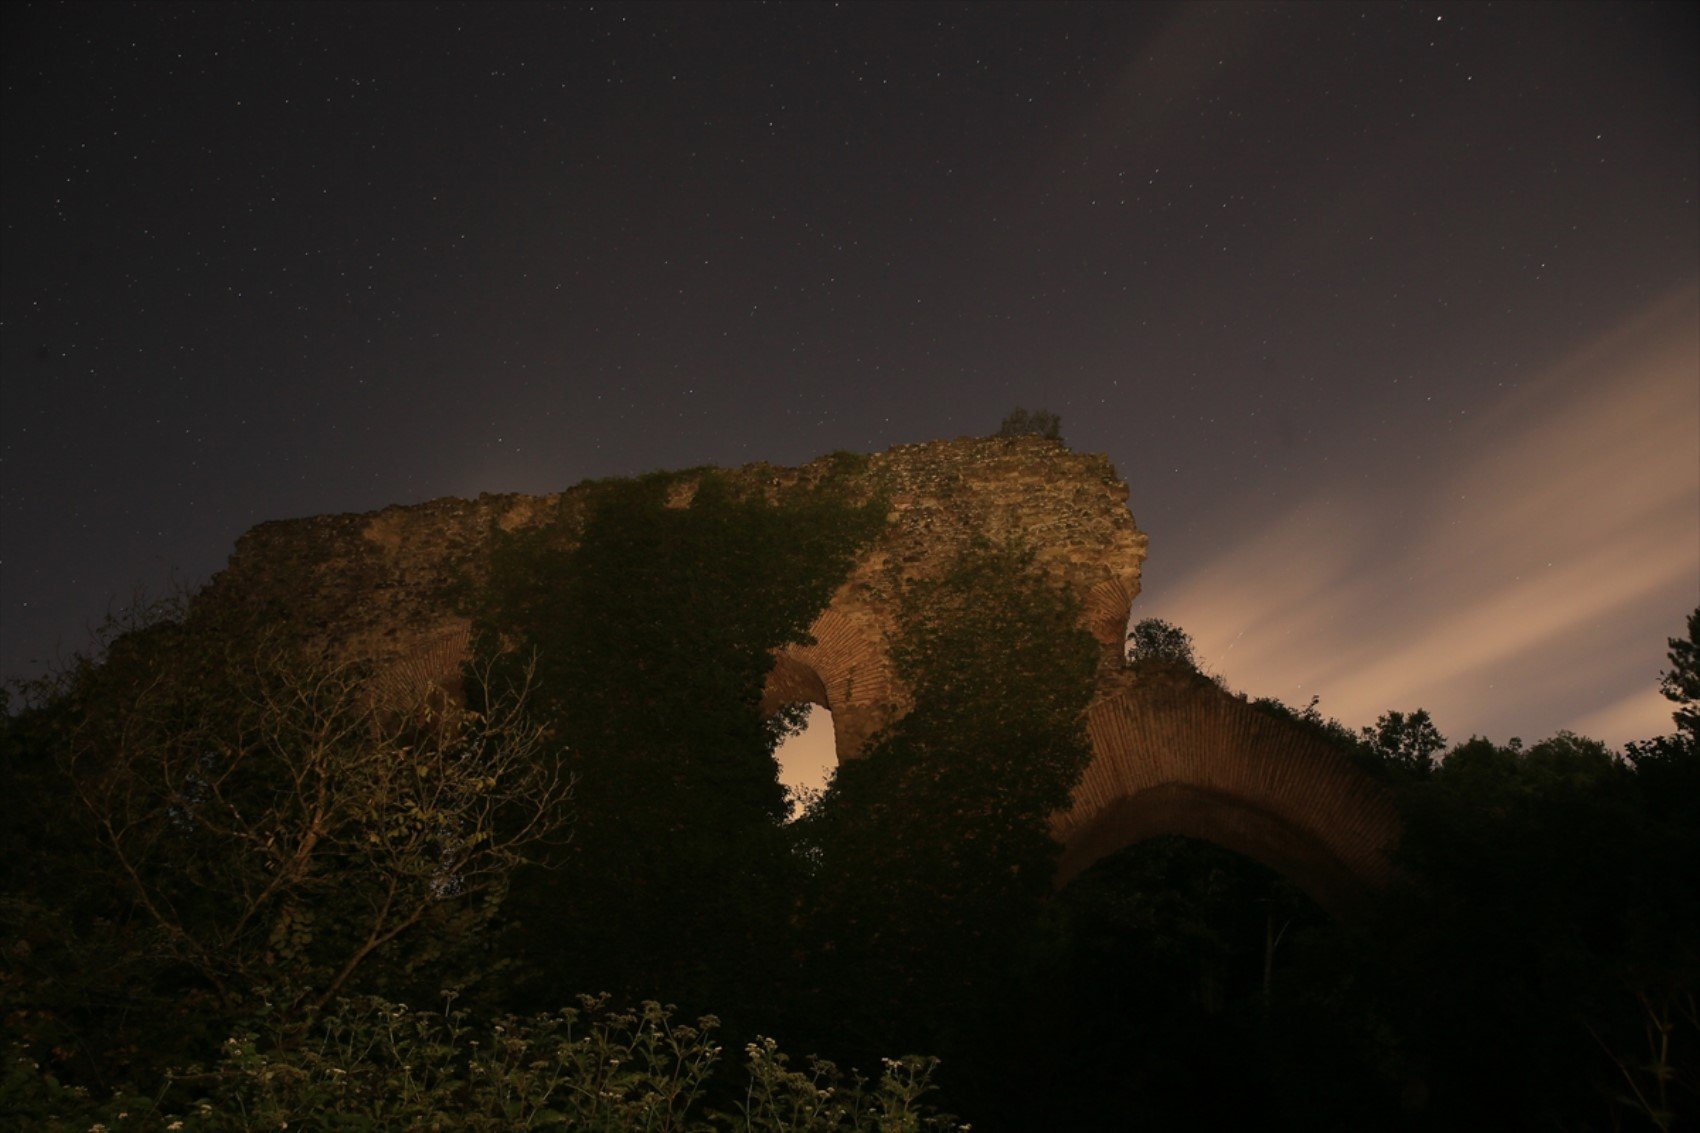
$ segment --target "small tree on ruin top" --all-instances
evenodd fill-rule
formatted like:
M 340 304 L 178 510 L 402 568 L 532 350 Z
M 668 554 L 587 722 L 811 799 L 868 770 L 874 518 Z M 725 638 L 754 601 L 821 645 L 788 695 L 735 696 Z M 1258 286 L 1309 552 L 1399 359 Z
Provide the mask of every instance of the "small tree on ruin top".
M 996 435 L 1000 437 L 1037 436 L 1062 441 L 1059 416 L 1042 408 L 1030 412 L 1024 408 L 1016 407 L 1004 418 Z
M 1127 637 L 1128 659 L 1134 662 L 1151 661 L 1177 665 L 1196 670 L 1198 666 L 1194 646 L 1189 634 L 1179 627 L 1161 619 L 1147 618 L 1135 624 Z

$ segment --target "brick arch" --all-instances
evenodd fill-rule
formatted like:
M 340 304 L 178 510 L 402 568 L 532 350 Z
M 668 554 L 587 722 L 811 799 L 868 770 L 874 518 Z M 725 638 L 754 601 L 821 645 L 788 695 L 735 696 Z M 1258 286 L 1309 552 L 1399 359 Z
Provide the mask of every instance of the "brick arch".
M 1088 711 L 1087 728 L 1094 754 L 1068 809 L 1053 816 L 1052 834 L 1062 846 L 1057 884 L 1064 884 L 1096 861 L 1138 841 L 1162 834 L 1180 834 L 1208 840 L 1268 865 L 1302 887 L 1325 908 L 1341 910 L 1390 879 L 1393 870 L 1386 854 L 1400 834 L 1400 823 L 1391 801 L 1376 783 L 1331 746 L 1296 724 L 1263 714 L 1215 687 L 1180 676 L 1141 681 L 1130 673 L 1105 690 Z
M 819 615 L 809 630 L 812 642 L 778 649 L 762 695 L 761 711 L 768 716 L 784 704 L 802 701 L 819 705 L 832 712 L 837 756 L 840 762 L 859 756 L 864 743 L 895 715 L 898 694 L 884 640 L 870 617 L 853 618 L 831 606 Z
M 1103 644 L 1115 646 L 1119 649 L 1124 648 L 1132 602 L 1140 592 L 1140 576 L 1137 570 L 1119 572 L 1097 583 L 1087 594 L 1083 604 L 1082 617 L 1086 628 Z

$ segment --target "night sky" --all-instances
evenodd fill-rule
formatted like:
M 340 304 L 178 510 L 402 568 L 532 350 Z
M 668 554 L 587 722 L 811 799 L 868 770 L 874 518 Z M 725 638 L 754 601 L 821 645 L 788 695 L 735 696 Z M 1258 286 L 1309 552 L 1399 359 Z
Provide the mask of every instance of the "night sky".
M 1014 405 L 1057 411 L 1071 446 L 1112 457 L 1152 546 L 1136 614 L 1177 621 L 1232 685 L 1364 724 L 1385 708 L 1429 708 L 1448 737 L 1540 738 L 1566 726 L 1615 742 L 1670 730 L 1655 684 L 1668 638 L 1700 599 L 1700 94 L 1695 7 L 1464 5 L 172 5 L 5 6 L 0 449 L 4 673 L 21 677 L 87 643 L 87 628 L 140 585 L 204 581 L 255 522 L 493 491 L 552 492 L 583 479 L 702 464 L 799 463 L 828 452 L 991 432 Z

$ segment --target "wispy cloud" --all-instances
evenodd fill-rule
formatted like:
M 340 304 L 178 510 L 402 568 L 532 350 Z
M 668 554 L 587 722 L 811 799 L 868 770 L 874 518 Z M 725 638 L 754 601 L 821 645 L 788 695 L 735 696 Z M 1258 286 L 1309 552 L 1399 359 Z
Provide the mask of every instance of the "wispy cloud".
M 1300 701 L 1320 693 L 1324 709 L 1352 724 L 1367 722 L 1389 707 L 1428 707 L 1449 733 L 1538 736 L 1566 726 L 1615 742 L 1669 730 L 1669 706 L 1652 693 L 1665 645 L 1700 596 L 1700 292 L 1692 285 L 1666 297 L 1520 387 L 1485 416 L 1449 435 L 1450 468 L 1402 471 L 1394 478 L 1300 499 L 1204 567 L 1136 604 L 1135 617 L 1163 616 L 1189 629 L 1206 660 L 1246 691 Z

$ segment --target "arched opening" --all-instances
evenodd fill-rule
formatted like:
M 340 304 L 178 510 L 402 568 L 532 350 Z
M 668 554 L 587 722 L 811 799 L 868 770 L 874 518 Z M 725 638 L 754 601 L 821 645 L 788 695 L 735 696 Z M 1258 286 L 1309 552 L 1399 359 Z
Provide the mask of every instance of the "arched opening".
M 1257 709 L 1197 676 L 1153 677 L 1128 671 L 1121 690 L 1100 697 L 1087 711 L 1087 728 L 1094 753 L 1066 809 L 1053 816 L 1051 833 L 1063 847 L 1056 880 L 1060 886 L 1099 860 L 1146 839 L 1169 834 L 1200 838 L 1263 863 L 1303 888 L 1317 903 L 1336 913 L 1348 911 L 1393 876 L 1389 853 L 1401 830 L 1397 812 L 1383 788 L 1327 740 L 1286 717 Z
M 1072 922 L 1079 975 L 1111 997 L 1139 994 L 1184 1005 L 1201 1016 L 1219 1016 L 1236 1006 L 1268 1006 L 1282 977 L 1286 952 L 1298 932 L 1329 927 L 1332 916 L 1298 885 L 1271 866 L 1209 839 L 1166 833 L 1131 844 L 1097 861 L 1063 888 L 1056 899 Z M 1128 1002 L 1134 1018 L 1151 1011 Z
M 817 703 L 802 703 L 783 707 L 800 709 L 801 727 L 782 738 L 774 752 L 780 783 L 785 787 L 789 804 L 788 820 L 794 819 L 825 790 L 838 764 L 835 730 L 831 711 Z
M 1372 1006 L 1351 986 L 1352 970 L 1341 962 L 1352 931 L 1273 867 L 1204 837 L 1169 833 L 1147 837 L 1109 853 L 1078 873 L 1054 898 L 1055 936 L 1062 942 L 1047 1033 L 1070 1036 L 1051 1064 L 1036 1069 L 1068 1112 L 1050 1115 L 1061 1128 L 1250 1128 L 1294 1104 L 1284 1091 L 1294 1088 L 1314 1104 L 1334 1073 L 1347 1082 L 1374 1079 L 1373 1053 L 1361 1040 Z

